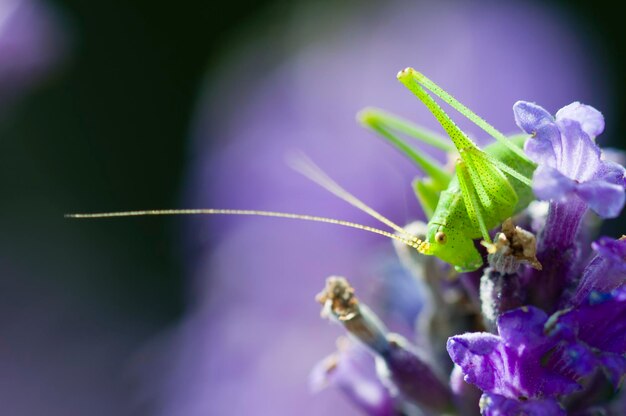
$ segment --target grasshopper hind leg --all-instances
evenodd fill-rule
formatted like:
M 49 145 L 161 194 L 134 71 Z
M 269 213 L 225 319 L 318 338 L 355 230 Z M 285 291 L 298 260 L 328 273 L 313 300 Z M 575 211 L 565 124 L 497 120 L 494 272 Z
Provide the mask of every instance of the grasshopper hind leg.
M 455 151 L 454 147 L 449 141 L 438 135 L 413 124 L 406 120 L 381 110 L 373 108 L 366 108 L 359 113 L 357 117 L 362 124 L 379 135 L 406 156 L 427 175 L 423 178 L 416 178 L 413 182 L 413 190 L 427 218 L 431 218 L 439 201 L 439 194 L 448 187 L 453 175 L 441 164 L 423 152 L 411 146 L 402 136 L 412 138 L 449 153 Z
M 482 239 L 491 244 L 491 240 L 487 224 L 483 215 L 481 204 L 475 188 L 472 187 L 472 180 L 468 168 L 463 160 L 459 159 L 456 165 L 457 176 L 466 209 L 471 222 L 478 226 Z
M 481 235 L 486 242 L 491 243 L 488 230 L 512 215 L 518 200 L 517 194 L 500 168 L 492 163 L 481 150 L 471 148 L 466 151 L 461 152 L 461 159 L 457 162 L 456 169 L 460 187 L 468 214 L 473 224 L 477 226 Z

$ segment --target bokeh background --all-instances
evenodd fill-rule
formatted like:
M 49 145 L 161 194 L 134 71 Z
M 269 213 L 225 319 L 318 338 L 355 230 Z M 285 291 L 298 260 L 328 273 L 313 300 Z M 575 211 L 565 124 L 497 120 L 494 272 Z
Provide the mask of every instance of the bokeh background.
M 333 393 L 309 395 L 305 371 L 333 347 L 332 339 L 339 333 L 318 319 L 313 296 L 329 273 L 363 273 L 356 283 L 366 291 L 379 258 L 389 259 L 377 240 L 340 230 L 331 242 L 332 230 L 254 221 L 159 218 L 85 222 L 67 221 L 62 213 L 208 205 L 227 207 L 290 210 L 346 217 L 352 212 L 282 166 L 280 156 L 296 147 L 304 149 L 367 201 L 392 193 L 376 206 L 400 221 L 420 215 L 404 188 L 413 173 L 389 152 L 367 133 L 357 138 L 353 114 L 365 104 L 379 105 L 409 116 L 418 108 L 394 81 L 395 70 L 416 65 L 501 129 L 515 129 L 510 109 L 514 99 L 538 100 L 553 112 L 576 98 L 599 107 L 608 119 L 603 143 L 623 148 L 626 119 L 623 41 L 619 14 L 602 2 L 513 2 L 505 8 L 498 2 L 395 2 L 242 0 L 237 2 L 93 1 L 0 0 L 0 401 L 5 415 L 209 414 L 319 414 L 324 411 L 349 412 L 351 408 Z M 621 235 L 626 224 L 620 218 L 604 227 L 607 234 Z M 426 113 L 416 110 L 414 118 L 434 128 Z M 397 63 L 406 49 L 407 63 Z M 360 144 L 363 136 L 377 144 Z M 531 96 L 517 96 L 520 87 Z M 367 221 L 356 212 L 351 219 Z

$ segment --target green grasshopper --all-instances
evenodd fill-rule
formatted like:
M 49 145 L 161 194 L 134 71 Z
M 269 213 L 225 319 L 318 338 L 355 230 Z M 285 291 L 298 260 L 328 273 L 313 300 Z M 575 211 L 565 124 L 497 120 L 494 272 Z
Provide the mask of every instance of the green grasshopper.
M 460 272 L 473 271 L 482 266 L 483 260 L 474 243 L 475 239 L 482 238 L 485 244 L 491 244 L 489 230 L 499 225 L 506 219 L 528 206 L 532 199 L 531 178 L 536 166 L 521 150 L 529 135 L 521 135 L 508 138 L 423 75 L 411 67 L 399 72 L 397 77 L 434 115 L 452 141 L 452 146 L 446 140 L 407 121 L 377 109 L 365 109 L 357 115 L 361 122 L 388 141 L 415 162 L 429 177 L 414 181 L 414 190 L 429 220 L 425 240 L 418 238 L 380 214 L 344 189 L 307 158 L 293 160 L 292 167 L 337 196 L 390 227 L 395 233 L 356 223 L 324 217 L 267 211 L 219 209 L 190 209 L 137 211 L 90 214 L 68 214 L 73 218 L 94 218 L 149 215 L 211 214 L 230 215 L 249 215 L 287 218 L 336 224 L 375 233 L 404 243 L 425 255 L 432 255 L 452 265 Z M 428 92 L 429 91 L 447 103 L 498 141 L 482 150 L 465 134 L 456 125 Z M 454 175 L 439 163 L 412 148 L 400 135 L 417 139 L 447 152 L 458 151 Z
M 491 243 L 489 229 L 496 227 L 506 219 L 525 208 L 532 201 L 531 178 L 536 166 L 521 150 L 529 135 L 520 135 L 508 138 L 470 110 L 422 74 L 411 68 L 398 72 L 398 79 L 425 104 L 447 133 L 459 155 L 455 167 L 455 176 L 448 173 L 440 164 L 415 151 L 393 132 L 398 132 L 421 140 L 446 151 L 452 150 L 448 143 L 396 117 L 375 109 L 365 109 L 358 115 L 362 123 L 376 132 L 412 159 L 430 177 L 414 181 L 414 190 L 429 220 L 425 243 L 416 248 L 422 254 L 435 256 L 455 266 L 458 271 L 471 271 L 480 267 L 483 261 L 472 240 L 481 237 L 487 244 Z M 427 91 L 431 92 L 450 105 L 498 141 L 482 150 L 462 132 Z

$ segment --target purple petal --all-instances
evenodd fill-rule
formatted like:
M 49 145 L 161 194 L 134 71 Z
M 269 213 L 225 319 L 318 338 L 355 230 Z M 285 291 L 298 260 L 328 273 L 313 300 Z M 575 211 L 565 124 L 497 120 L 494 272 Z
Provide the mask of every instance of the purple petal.
M 514 104 L 513 108 L 516 124 L 525 132 L 533 136 L 531 140 L 527 140 L 525 147 L 525 151 L 531 159 L 540 164 L 548 164 L 553 166 L 557 158 L 558 150 L 552 146 L 560 140 L 560 133 L 553 117 L 544 109 L 536 104 L 523 101 L 519 101 Z
M 623 187 L 603 180 L 594 180 L 577 184 L 566 176 L 560 171 L 551 167 L 540 165 L 533 174 L 533 190 L 537 198 L 541 200 L 550 200 L 558 202 L 566 202 L 576 195 L 582 199 L 588 206 L 602 218 L 614 218 L 619 215 L 626 201 L 626 193 Z
M 562 416 L 567 415 L 556 400 L 551 399 L 520 401 L 493 394 L 484 394 L 481 399 L 481 414 L 484 416 L 509 416 L 514 415 L 537 416 Z
M 613 161 L 608 160 L 604 160 L 599 170 L 595 173 L 594 179 L 606 181 L 626 188 L 626 169 L 621 165 Z
M 500 382 L 506 382 L 505 378 L 500 379 L 498 376 L 506 371 L 501 360 L 497 364 L 497 368 L 492 363 L 490 356 L 498 356 L 500 352 L 506 348 L 500 338 L 492 334 L 486 333 L 468 333 L 463 335 L 452 337 L 447 341 L 447 350 L 453 362 L 460 367 L 465 375 L 465 381 L 478 386 L 481 390 L 499 392 L 506 390 L 503 394 L 511 395 L 511 388 L 505 388 L 496 384 Z M 519 393 L 516 389 L 512 396 L 516 397 Z
M 536 163 L 542 166 L 546 166 L 557 167 L 557 150 L 560 155 L 560 148 L 556 149 L 553 146 L 553 141 L 534 138 L 535 137 L 531 137 L 525 142 L 524 149 L 525 153 Z
M 576 194 L 587 203 L 590 209 L 603 218 L 614 218 L 620 215 L 626 199 L 625 191 L 622 186 L 603 181 L 595 180 L 579 184 L 576 188 Z
M 596 109 L 590 106 L 582 104 L 579 102 L 574 102 L 560 109 L 556 114 L 556 121 L 567 119 L 578 122 L 583 130 L 590 138 L 594 139 L 604 131 L 605 124 L 603 115 Z
M 529 134 L 539 138 L 551 140 L 558 137 L 559 133 L 554 119 L 551 114 L 542 107 L 534 103 L 523 101 L 518 101 L 514 104 L 513 108 L 516 124 L 524 131 Z
M 593 178 L 602 165 L 600 149 L 586 133 L 582 129 L 578 122 L 567 119 L 558 120 L 557 124 L 561 133 L 560 142 L 562 152 L 560 161 L 557 153 L 557 169 L 566 176 L 577 181 L 585 181 Z
M 540 165 L 535 171 L 533 177 L 533 190 L 538 199 L 543 200 L 553 200 L 559 202 L 566 202 L 572 195 L 575 188 L 575 183 L 557 170 L 551 167 L 543 165 Z
M 529 306 L 515 309 L 505 313 L 500 316 L 497 323 L 499 333 L 506 344 L 512 347 L 531 345 L 538 346 L 546 341 L 543 333 L 543 329 L 548 317 L 544 311 L 535 307 Z

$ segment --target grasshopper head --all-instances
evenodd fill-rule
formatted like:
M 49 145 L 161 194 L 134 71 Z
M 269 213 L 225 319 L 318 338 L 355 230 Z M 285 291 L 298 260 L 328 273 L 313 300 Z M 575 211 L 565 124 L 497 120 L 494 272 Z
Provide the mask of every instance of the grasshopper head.
M 454 266 L 458 272 L 469 272 L 478 269 L 483 263 L 483 259 L 475 247 L 473 241 L 457 230 L 439 224 L 431 223 L 428 227 L 426 238 L 428 245 L 428 253 L 423 253 L 433 255 L 446 262 Z

